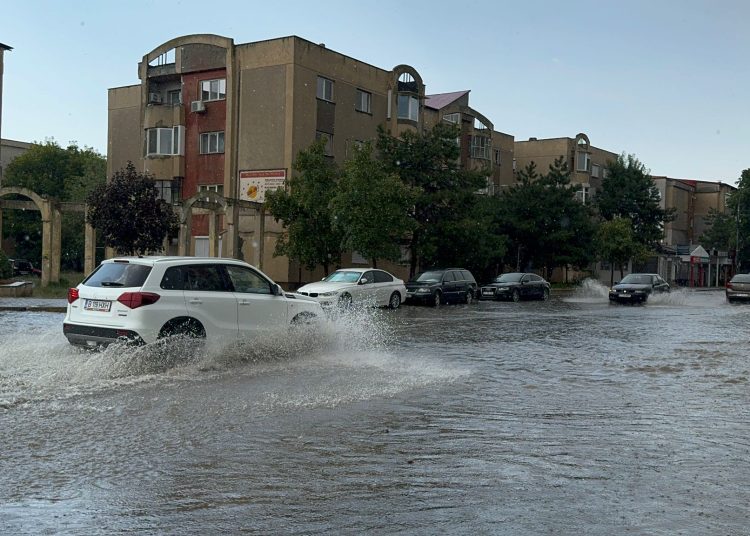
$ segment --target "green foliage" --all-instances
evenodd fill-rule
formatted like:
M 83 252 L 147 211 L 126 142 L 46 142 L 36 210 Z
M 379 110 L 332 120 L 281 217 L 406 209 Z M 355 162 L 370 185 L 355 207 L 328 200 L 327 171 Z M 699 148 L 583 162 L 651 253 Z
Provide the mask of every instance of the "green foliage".
M 518 173 L 518 184 L 502 193 L 499 215 L 502 229 L 510 238 L 509 263 L 523 271 L 528 265 L 545 268 L 549 275 L 555 267 L 570 265 L 581 268 L 593 259 L 592 241 L 594 230 L 589 208 L 575 199 L 576 187 L 570 184 L 570 171 L 562 158 L 558 158 L 550 166 L 547 174 L 539 175 L 533 162 Z
M 707 227 L 704 233 L 700 236 L 700 241 L 705 248 L 710 250 L 715 249 L 728 251 L 734 249 L 736 245 L 737 227 L 736 211 L 720 212 L 711 207 L 705 221 Z
M 321 264 L 328 275 L 330 266 L 339 262 L 341 257 L 343 237 L 341 231 L 333 224 L 329 206 L 336 192 L 340 172 L 331 159 L 325 155 L 325 140 L 318 140 L 306 150 L 300 152 L 293 166 L 298 173 L 289 180 L 289 190 L 278 190 L 266 194 L 266 208 L 276 221 L 282 221 L 287 233 L 277 241 L 275 255 L 285 255 L 300 262 L 306 268 L 310 270 Z
M 0 250 L 0 280 L 9 279 L 13 274 L 12 266 L 8 258 L 2 250 Z
M 106 180 L 106 159 L 92 148 L 80 148 L 72 142 L 67 148 L 61 148 L 53 139 L 40 144 L 33 144 L 29 150 L 12 161 L 6 169 L 3 186 L 14 186 L 27 188 L 40 195 L 64 201 L 83 202 L 92 189 Z M 41 259 L 41 219 L 39 213 L 34 211 L 6 210 L 4 214 L 3 232 L 15 241 L 17 256 L 31 260 L 38 265 Z M 62 267 L 79 269 L 83 266 L 84 234 L 84 216 L 77 214 L 65 214 L 63 218 L 62 241 Z
M 660 205 L 661 197 L 658 189 L 644 165 L 633 155 L 621 154 L 618 159 L 607 164 L 607 176 L 602 181 L 602 187 L 595 199 L 595 203 L 601 217 L 605 220 L 611 220 L 617 217 L 629 219 L 633 227 L 634 239 L 644 245 L 653 248 L 663 237 L 663 225 L 674 218 L 674 209 L 662 209 Z
M 386 172 L 382 162 L 373 158 L 372 145 L 368 143 L 355 150 L 353 158 L 348 161 L 336 188 L 336 193 L 330 204 L 334 227 L 342 234 L 342 247 L 358 252 L 372 261 L 372 266 L 377 266 L 377 259 L 399 261 L 401 257 L 400 245 L 403 239 L 415 226 L 414 220 L 409 216 L 416 198 L 416 190 L 402 182 L 396 175 Z
M 471 205 L 477 191 L 486 185 L 486 172 L 465 170 L 460 167 L 460 150 L 455 140 L 461 134 L 458 125 L 441 122 L 428 132 L 406 132 L 398 138 L 393 137 L 381 128 L 378 135 L 377 146 L 385 171 L 399 177 L 402 182 L 416 192 L 411 217 L 415 225 L 409 241 L 411 253 L 410 274 L 414 273 L 418 265 L 428 265 L 441 262 L 450 256 L 454 244 L 447 244 L 443 232 L 466 228 L 466 207 Z
M 626 218 L 615 217 L 611 220 L 603 222 L 598 227 L 595 238 L 596 250 L 600 258 L 609 262 L 611 266 L 611 283 L 613 282 L 614 266 L 618 267 L 621 273 L 625 264 L 632 259 L 636 262 L 643 261 L 647 255 L 648 250 L 643 244 L 636 240 L 631 221 Z
M 89 222 L 103 238 L 106 245 L 122 253 L 132 255 L 160 251 L 167 235 L 176 233 L 178 221 L 171 205 L 158 198 L 153 179 L 149 174 L 137 172 L 130 161 L 125 169 L 115 172 L 110 182 L 96 187 L 88 196 L 89 211 L 87 217 Z

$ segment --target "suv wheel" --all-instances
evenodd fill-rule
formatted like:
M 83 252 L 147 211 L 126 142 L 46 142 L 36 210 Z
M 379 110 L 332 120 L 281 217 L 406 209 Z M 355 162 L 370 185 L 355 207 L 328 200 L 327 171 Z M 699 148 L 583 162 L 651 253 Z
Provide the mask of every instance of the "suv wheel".
M 205 338 L 206 334 L 205 329 L 200 322 L 192 318 L 178 318 L 170 321 L 160 330 L 159 338 L 174 336 L 184 336 L 192 338 Z
M 470 304 L 473 302 L 474 296 L 472 290 L 468 290 L 465 292 L 464 299 L 464 303 L 466 304 Z
M 437 291 L 433 294 L 432 301 L 432 305 L 434 306 L 438 306 L 442 304 L 443 303 L 441 291 Z

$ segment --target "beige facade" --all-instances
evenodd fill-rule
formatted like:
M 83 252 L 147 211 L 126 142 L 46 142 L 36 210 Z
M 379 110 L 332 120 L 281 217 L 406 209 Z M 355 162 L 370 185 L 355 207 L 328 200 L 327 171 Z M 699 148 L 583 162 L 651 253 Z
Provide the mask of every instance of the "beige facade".
M 557 158 L 563 157 L 572 173 L 571 178 L 571 184 L 580 185 L 580 199 L 586 203 L 590 198 L 601 186 L 601 181 L 605 176 L 607 163 L 618 158 L 616 153 L 592 146 L 587 135 L 582 132 L 573 137 L 543 139 L 531 138 L 527 141 L 514 141 L 514 154 L 517 171 L 524 169 L 533 161 L 536 165 L 537 173 L 545 173 Z
M 513 136 L 495 130 L 492 122 L 482 114 L 469 106 L 469 90 L 425 96 L 424 119 L 426 128 L 431 128 L 442 120 L 459 125 L 461 134 L 458 140 L 461 150 L 461 164 L 463 168 L 487 172 L 487 186 L 485 192 L 491 195 L 498 193 L 502 187 L 513 183 L 513 162 L 514 140 Z
M 4 174 L 7 167 L 14 159 L 28 151 L 32 144 L 30 143 L 15 140 L 5 139 L 0 139 L 0 186 L 2 183 L 2 178 L 4 178 Z
M 3 144 L 5 140 L 2 140 L 2 121 L 3 99 L 3 88 L 4 66 L 4 53 L 13 49 L 10 46 L 0 43 L 0 143 L 0 154 L 0 186 L 2 186 L 3 171 L 5 164 L 5 160 L 3 154 L 4 145 Z
M 318 138 L 326 139 L 331 158 L 342 164 L 357 143 L 376 139 L 378 126 L 382 125 L 394 135 L 426 127 L 425 86 L 419 73 L 407 64 L 384 70 L 295 36 L 237 45 L 231 39 L 214 35 L 188 35 L 168 41 L 145 55 L 139 65 L 140 84 L 109 89 L 108 175 L 122 168 L 131 160 L 139 170 L 153 174 L 165 197 L 178 203 L 190 199 L 191 213 L 183 227 L 191 236 L 181 251 L 198 255 L 215 249 L 208 235 L 216 228 L 222 245 L 221 254 L 243 258 L 259 266 L 274 279 L 290 286 L 317 278 L 322 274 L 308 273 L 287 259 L 273 257 L 276 241 L 284 229 L 263 211 L 262 204 L 263 176 L 273 176 L 276 181 L 290 178 L 295 156 Z M 196 197 L 202 191 L 213 191 L 241 205 L 235 219 L 231 206 L 212 213 Z M 507 156 L 513 137 L 498 135 Z M 360 260 L 356 254 L 343 260 L 346 265 Z M 405 274 L 405 266 L 389 266 L 397 273 Z M 230 232 L 237 228 L 236 239 Z

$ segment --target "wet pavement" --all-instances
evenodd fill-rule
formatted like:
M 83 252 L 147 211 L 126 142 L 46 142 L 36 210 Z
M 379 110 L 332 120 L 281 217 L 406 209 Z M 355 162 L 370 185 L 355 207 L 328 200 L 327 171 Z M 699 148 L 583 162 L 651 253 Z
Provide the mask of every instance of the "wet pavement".
M 602 286 L 590 285 L 546 302 L 496 303 L 356 312 L 294 339 L 278 334 L 222 347 L 202 347 L 176 340 L 139 349 L 112 347 L 97 354 L 70 348 L 61 332 L 62 314 L 36 311 L 0 313 L 0 534 L 107 534 L 127 532 L 170 534 L 248 533 L 280 534 L 630 534 L 741 535 L 750 527 L 750 343 L 750 307 L 726 305 L 722 292 L 674 292 L 641 306 L 609 306 Z

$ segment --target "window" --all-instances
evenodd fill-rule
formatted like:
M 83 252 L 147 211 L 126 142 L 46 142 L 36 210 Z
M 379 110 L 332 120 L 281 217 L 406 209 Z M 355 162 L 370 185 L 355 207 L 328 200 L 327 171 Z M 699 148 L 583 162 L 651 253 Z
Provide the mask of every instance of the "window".
M 371 113 L 371 106 L 372 94 L 363 90 L 357 89 L 356 101 L 355 106 L 355 110 L 366 113 Z
M 177 105 L 181 104 L 181 90 L 171 90 L 167 92 L 167 103 L 171 105 Z
M 226 265 L 226 269 L 233 287 L 234 292 L 242 293 L 265 294 L 272 294 L 270 282 L 252 270 L 241 266 Z
M 200 154 L 224 153 L 224 131 L 219 132 L 213 132 L 201 133 L 200 138 Z
M 501 165 L 501 152 L 499 149 L 495 149 L 494 152 L 494 163 L 497 165 Z
M 590 167 L 590 154 L 586 152 L 577 151 L 576 166 L 576 171 L 589 171 Z
M 598 178 L 600 175 L 600 166 L 596 164 L 592 164 L 591 169 L 591 175 L 594 177 Z
M 330 102 L 333 102 L 334 95 L 333 90 L 334 83 L 332 80 L 319 76 L 317 79 L 317 98 Z
M 452 114 L 447 114 L 443 116 L 443 120 L 450 123 L 457 124 L 460 122 L 461 114 L 459 113 L 450 113 Z
M 177 126 L 169 128 L 154 128 L 146 130 L 147 138 L 147 156 L 154 155 L 180 155 L 184 154 L 184 138 L 185 126 Z
M 170 204 L 174 204 L 180 202 L 181 192 L 181 178 L 176 178 L 171 180 L 155 180 L 154 182 L 158 197 L 166 202 Z
M 585 205 L 590 201 L 590 187 L 587 185 L 581 185 L 580 190 L 576 191 L 575 196 L 578 201 Z
M 406 119 L 414 121 L 418 121 L 419 107 L 419 99 L 410 95 L 398 95 L 397 116 L 400 119 Z
M 222 100 L 226 99 L 226 79 L 215 79 L 213 80 L 209 80 L 201 81 L 201 101 L 207 101 Z
M 317 140 L 321 139 L 321 138 L 325 140 L 325 156 L 333 156 L 333 136 L 334 135 L 319 131 L 316 131 L 315 139 Z
M 394 281 L 391 275 L 383 271 L 373 271 L 374 275 L 374 279 L 375 283 L 389 283 Z
M 182 267 L 184 280 L 184 286 L 185 290 L 198 291 L 230 291 L 223 276 L 222 267 L 217 265 L 202 265 L 190 265 Z
M 363 273 L 361 279 L 360 277 L 360 281 L 361 283 L 363 280 L 367 280 L 362 284 L 371 284 L 375 282 L 375 276 L 373 271 L 368 271 L 364 273 Z
M 472 136 L 471 145 L 471 155 L 473 158 L 490 159 L 491 139 L 485 136 Z
M 223 184 L 198 184 L 198 191 L 201 192 L 206 191 L 210 191 L 215 192 L 223 197 Z

